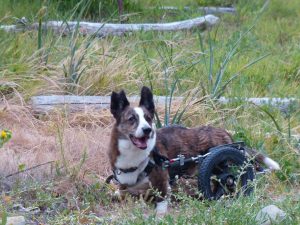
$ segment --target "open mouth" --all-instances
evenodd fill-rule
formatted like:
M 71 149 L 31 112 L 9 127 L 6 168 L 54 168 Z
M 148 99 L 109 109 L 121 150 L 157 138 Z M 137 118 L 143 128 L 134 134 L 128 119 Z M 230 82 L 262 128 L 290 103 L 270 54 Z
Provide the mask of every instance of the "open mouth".
M 130 138 L 133 144 L 137 147 L 144 150 L 145 149 L 147 148 L 147 142 L 149 138 L 149 136 L 144 136 L 140 138 L 135 137 L 132 135 L 130 135 Z

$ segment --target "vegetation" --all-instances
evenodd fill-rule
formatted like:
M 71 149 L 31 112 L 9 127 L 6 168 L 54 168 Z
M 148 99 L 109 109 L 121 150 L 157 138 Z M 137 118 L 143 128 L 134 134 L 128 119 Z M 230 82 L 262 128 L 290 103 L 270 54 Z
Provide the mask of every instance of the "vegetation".
M 2 130 L 0 134 L 0 147 L 1 147 L 7 142 L 11 139 L 11 132 L 7 130 Z
M 0 124 L 6 125 L 8 116 L 14 116 L 24 123 L 27 119 L 25 130 L 33 124 L 43 132 L 55 139 L 60 158 L 54 166 L 55 179 L 41 182 L 31 179 L 17 183 L 11 191 L 3 194 L 0 200 L 1 204 L 2 216 L 20 213 L 12 206 L 17 203 L 27 207 L 37 207 L 41 213 L 25 215 L 32 221 L 51 224 L 94 224 L 98 223 L 143 224 L 255 224 L 255 214 L 264 206 L 274 202 L 288 213 L 285 224 L 300 224 L 299 186 L 300 178 L 299 174 L 300 168 L 299 158 L 300 108 L 296 105 L 283 111 L 268 106 L 260 107 L 240 101 L 226 105 L 217 104 L 214 100 L 220 96 L 233 97 L 300 97 L 300 48 L 299 43 L 300 29 L 300 4 L 298 0 L 283 1 L 277 0 L 263 2 L 259 0 L 241 1 L 198 0 L 194 1 L 125 1 L 124 14 L 119 18 L 116 2 L 111 0 L 101 1 L 75 1 L 1 0 L 0 25 L 13 24 L 25 15 L 29 23 L 41 23 L 50 20 L 76 21 L 87 20 L 102 22 L 166 22 L 196 17 L 202 14 L 195 7 L 206 5 L 233 5 L 238 9 L 235 15 L 221 15 L 219 25 L 205 32 L 199 30 L 172 32 L 140 32 L 120 37 L 97 38 L 93 36 L 82 36 L 77 29 L 72 35 L 65 36 L 48 30 L 28 31 L 17 33 L 6 33 L 0 29 L 0 80 L 7 82 L 13 82 L 18 86 L 12 91 L 0 89 L 5 98 L 4 104 L 22 106 L 22 111 L 14 111 L 6 106 L 0 109 Z M 159 126 L 178 122 L 188 126 L 209 124 L 226 128 L 234 134 L 234 138 L 269 155 L 281 164 L 282 170 L 276 173 L 259 177 L 256 183 L 256 190 L 254 196 L 210 202 L 189 198 L 183 191 L 175 195 L 181 201 L 172 203 L 171 213 L 162 220 L 155 219 L 151 205 L 144 204 L 141 200 L 128 199 L 126 203 L 116 203 L 110 197 L 114 187 L 104 185 L 102 181 L 105 175 L 103 167 L 100 181 L 96 172 L 90 169 L 88 149 L 81 149 L 77 156 L 69 162 L 68 153 L 62 130 L 67 129 L 75 134 L 82 132 L 84 137 L 100 131 L 105 133 L 110 126 L 110 120 L 103 116 L 98 120 L 97 116 L 77 115 L 76 120 L 69 115 L 51 116 L 37 122 L 23 106 L 34 94 L 54 94 L 108 95 L 114 90 L 124 88 L 128 94 L 137 94 L 142 85 L 150 85 L 156 95 L 183 96 L 185 100 L 181 106 L 167 102 L 164 108 L 158 108 L 157 119 Z M 162 5 L 179 7 L 180 10 L 172 12 L 159 9 Z M 7 127 L 14 133 L 18 131 L 16 123 Z M 23 172 L 26 161 L 18 165 L 16 169 Z M 0 154 L 9 154 L 12 149 L 1 149 Z M 190 12 L 182 9 L 187 5 L 191 7 Z M 11 148 L 18 140 L 11 140 Z M 18 145 L 15 151 L 22 154 Z M 91 172 L 86 180 L 86 171 Z M 4 176 L 0 182 L 5 181 Z

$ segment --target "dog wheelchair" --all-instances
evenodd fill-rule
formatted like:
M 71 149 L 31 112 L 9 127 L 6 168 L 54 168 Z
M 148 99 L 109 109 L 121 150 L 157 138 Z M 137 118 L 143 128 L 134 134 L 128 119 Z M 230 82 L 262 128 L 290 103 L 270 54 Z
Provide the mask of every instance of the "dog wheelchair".
M 188 158 L 186 158 L 181 154 L 177 158 L 164 161 L 162 165 L 165 168 L 169 170 L 170 181 L 171 185 L 178 178 L 185 175 L 187 170 L 193 165 L 198 167 L 197 176 L 198 182 L 198 189 L 205 199 L 218 199 L 224 196 L 249 195 L 253 190 L 253 181 L 256 174 L 260 174 L 268 172 L 269 170 L 263 168 L 256 162 L 248 157 L 246 151 L 246 145 L 242 142 L 237 142 L 235 143 L 223 145 L 211 148 L 206 154 Z

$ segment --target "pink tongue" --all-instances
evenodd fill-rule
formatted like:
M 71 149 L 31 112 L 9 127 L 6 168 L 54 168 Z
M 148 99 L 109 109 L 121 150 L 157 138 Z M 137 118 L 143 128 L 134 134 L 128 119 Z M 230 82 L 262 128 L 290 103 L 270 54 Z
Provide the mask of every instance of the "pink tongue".
M 147 147 L 147 145 L 146 138 L 134 138 L 133 140 L 135 145 L 139 148 L 142 149 L 146 149 Z

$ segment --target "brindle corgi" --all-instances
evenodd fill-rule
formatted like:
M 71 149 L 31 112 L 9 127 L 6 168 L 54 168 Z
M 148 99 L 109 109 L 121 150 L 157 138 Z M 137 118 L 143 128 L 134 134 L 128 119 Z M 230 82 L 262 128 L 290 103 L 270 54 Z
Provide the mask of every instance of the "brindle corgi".
M 220 145 L 233 143 L 231 135 L 223 129 L 207 126 L 203 126 L 191 129 L 177 126 L 165 127 L 160 129 L 156 129 L 153 121 L 154 119 L 155 107 L 152 92 L 148 87 L 143 87 L 141 91 L 141 98 L 138 107 L 131 107 L 123 90 L 118 93 L 112 91 L 111 100 L 111 111 L 116 121 L 112 129 L 111 138 L 109 149 L 109 157 L 114 176 L 119 185 L 120 194 L 127 192 L 136 195 L 142 194 L 151 188 L 161 193 L 155 197 L 157 214 L 166 214 L 168 204 L 167 197 L 170 190 L 169 183 L 169 176 L 168 171 L 157 165 L 154 158 L 156 153 L 169 159 L 177 157 L 180 153 L 187 157 L 207 153 L 210 148 Z M 265 164 L 271 169 L 280 170 L 279 164 L 273 160 L 251 149 L 250 155 L 255 155 L 256 160 Z M 192 175 L 195 171 L 195 166 L 191 166 L 190 170 L 187 171 L 188 175 Z

